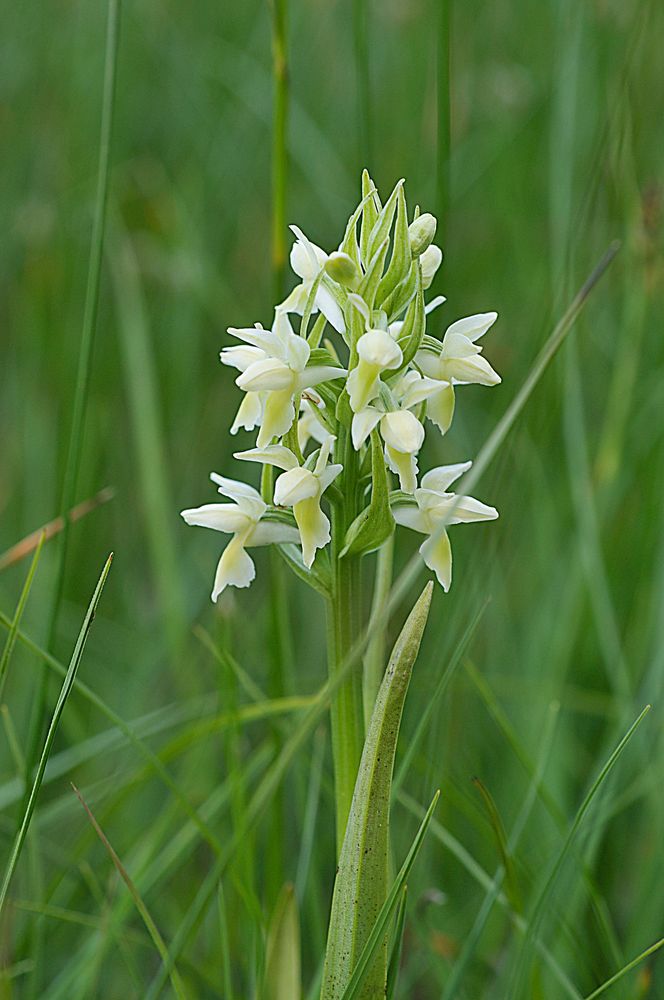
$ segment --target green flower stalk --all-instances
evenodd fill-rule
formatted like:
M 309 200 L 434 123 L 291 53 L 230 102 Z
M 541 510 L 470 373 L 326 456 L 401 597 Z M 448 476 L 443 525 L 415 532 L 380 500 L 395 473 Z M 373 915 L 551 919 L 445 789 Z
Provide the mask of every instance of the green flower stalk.
M 440 295 L 425 304 L 424 293 L 431 285 L 444 255 L 434 243 L 436 220 L 429 212 L 409 219 L 403 184 L 400 180 L 384 205 L 365 170 L 360 204 L 350 218 L 339 248 L 327 254 L 296 227 L 290 262 L 299 282 L 275 310 L 271 327 L 230 328 L 228 332 L 242 344 L 222 348 L 221 362 L 239 371 L 235 384 L 244 393 L 230 433 L 257 430 L 256 447 L 236 453 L 236 458 L 280 469 L 268 497 L 247 484 L 212 475 L 221 493 L 233 502 L 208 504 L 181 512 L 186 522 L 232 535 L 217 567 L 212 597 L 215 602 L 227 586 L 246 587 L 256 576 L 247 548 L 276 544 L 293 569 L 327 598 L 329 674 L 333 679 L 344 670 L 331 707 L 338 850 L 343 842 L 365 736 L 361 669 L 349 667 L 349 658 L 366 625 L 359 576 L 361 558 L 389 543 L 397 523 L 427 536 L 420 549 L 423 561 L 446 592 L 452 583 L 452 554 L 446 526 L 496 518 L 498 511 L 471 497 L 458 497 L 447 490 L 469 463 L 438 467 L 419 477 L 418 458 L 430 424 L 436 434 L 446 434 L 453 419 L 456 387 L 471 383 L 494 385 L 501 381 L 476 343 L 495 322 L 496 312 L 482 313 L 455 321 L 440 340 L 427 329 L 430 313 L 445 301 Z

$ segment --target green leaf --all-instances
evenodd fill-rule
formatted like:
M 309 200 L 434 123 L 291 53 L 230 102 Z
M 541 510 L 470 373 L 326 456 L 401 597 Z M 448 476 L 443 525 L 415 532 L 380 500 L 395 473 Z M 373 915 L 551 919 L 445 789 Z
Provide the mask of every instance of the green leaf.
M 363 1000 L 384 996 L 387 976 L 387 947 L 385 933 L 389 912 L 385 915 L 388 873 L 390 794 L 395 753 L 403 706 L 428 615 L 433 587 L 431 581 L 425 588 L 410 614 L 396 642 L 378 694 L 366 737 L 335 881 L 321 994 L 321 1000 L 339 1000 L 346 992 L 363 949 L 371 943 L 370 955 L 364 955 L 363 986 L 355 995 Z M 379 918 L 384 920 L 376 935 L 376 925 Z M 399 886 L 393 902 L 398 899 Z
M 381 308 L 383 309 L 387 316 L 389 324 L 396 321 L 409 304 L 415 294 L 417 277 L 419 270 L 418 262 L 414 260 L 411 264 L 405 277 L 386 298 L 381 304 Z
M 378 431 L 374 430 L 371 435 L 372 488 L 370 504 L 354 519 L 347 531 L 340 556 L 363 554 L 376 550 L 387 540 L 394 531 L 395 523 L 390 506 L 388 477 Z
M 362 260 L 366 265 L 369 258 L 369 239 L 377 220 L 381 206 L 377 191 L 374 184 L 365 168 L 362 175 L 362 186 L 363 206 L 360 237 L 360 249 Z
M 403 186 L 404 182 L 402 178 L 397 183 L 388 200 L 378 216 L 369 237 L 367 249 L 368 253 L 368 260 L 371 260 L 375 255 L 378 249 L 389 236 L 397 206 L 397 202 L 400 190 Z
M 399 900 L 395 924 L 394 936 L 388 969 L 386 995 L 386 1000 L 396 1000 L 397 992 L 398 978 L 401 960 L 405 923 L 407 896 L 407 885 L 404 884 Z
M 288 566 L 297 576 L 327 599 L 331 593 L 329 559 L 325 561 L 325 553 L 319 552 L 313 565 L 308 569 L 303 563 L 300 550 L 296 544 L 286 543 L 277 546 L 278 551 Z
M 342 370 L 342 366 L 338 358 L 334 357 L 330 351 L 322 347 L 316 347 L 311 350 L 306 367 L 328 366 L 337 367 Z M 344 376 L 340 373 L 339 378 Z
M 378 245 L 368 264 L 366 273 L 358 288 L 358 293 L 364 300 L 369 309 L 373 311 L 376 295 L 383 272 L 384 265 L 389 245 L 389 240 L 387 237 L 382 243 Z
M 340 1000 L 361 1000 L 365 995 L 364 991 L 360 992 L 360 988 L 364 985 L 368 967 L 372 957 L 377 948 L 399 899 L 400 894 L 423 842 L 424 837 L 433 816 L 440 794 L 438 789 L 424 817 L 404 863 L 377 918 L 373 928 L 359 958 L 352 976 Z M 371 993 L 367 999 L 373 1000 L 384 995 L 386 987 L 380 994 Z
M 409 306 L 404 319 L 404 323 L 399 335 L 398 342 L 403 352 L 403 358 L 401 367 L 399 371 L 403 370 L 414 358 L 422 343 L 426 328 L 426 316 L 420 269 L 418 265 L 417 269 L 415 294 Z
M 380 306 L 400 282 L 408 276 L 411 263 L 411 255 L 405 195 L 402 184 L 398 186 L 397 199 L 397 214 L 392 243 L 392 253 L 389 265 L 379 285 L 377 295 Z
M 264 979 L 263 1000 L 301 1000 L 300 943 L 300 934 L 297 902 L 293 885 L 285 884 L 281 891 L 271 918 L 267 937 Z

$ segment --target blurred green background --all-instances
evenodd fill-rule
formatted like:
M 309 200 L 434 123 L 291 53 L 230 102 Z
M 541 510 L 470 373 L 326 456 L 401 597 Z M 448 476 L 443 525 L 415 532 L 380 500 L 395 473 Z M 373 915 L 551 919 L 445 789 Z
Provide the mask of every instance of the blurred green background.
M 438 0 L 392 0 L 379 4 L 290 0 L 287 13 L 288 93 L 286 217 L 329 251 L 338 245 L 366 164 L 384 196 L 405 176 L 409 203 L 438 214 L 445 259 L 432 290 L 448 297 L 429 325 L 436 335 L 459 316 L 496 308 L 499 316 L 484 351 L 504 378 L 500 388 L 462 390 L 453 428 L 443 441 L 430 434 L 421 467 L 472 458 L 517 391 L 556 319 L 612 239 L 623 248 L 475 494 L 501 511 L 497 524 L 452 532 L 456 579 L 448 597 L 439 590 L 406 708 L 400 757 L 467 627 L 484 609 L 403 780 L 393 819 L 395 858 L 401 860 L 435 788 L 443 789 L 436 820 L 410 885 L 401 995 L 416 998 L 507 998 L 528 917 L 584 795 L 622 735 L 648 701 L 654 706 L 600 792 L 556 883 L 538 932 L 541 950 L 528 997 L 583 996 L 664 934 L 664 461 L 664 309 L 662 252 L 664 8 L 653 0 L 450 3 L 450 186 L 440 129 L 445 117 L 445 12 Z M 256 585 L 210 606 L 209 592 L 220 545 L 213 534 L 187 530 L 177 511 L 213 499 L 209 470 L 244 475 L 230 455 L 252 439 L 226 433 L 241 395 L 217 359 L 227 328 L 271 320 L 272 9 L 266 2 L 174 4 L 165 0 L 138 0 L 122 10 L 106 244 L 77 502 L 111 487 L 114 497 L 72 526 L 54 654 L 66 664 L 102 563 L 111 549 L 116 557 L 78 676 L 156 752 L 172 780 L 224 843 L 240 825 L 255 785 L 300 717 L 297 710 L 247 722 L 248 676 L 269 698 L 313 693 L 324 680 L 324 618 L 319 601 L 260 550 Z M 106 5 L 48 0 L 2 9 L 0 83 L 2 258 L 0 262 L 0 554 L 58 514 L 72 413 L 97 169 Z M 67 705 L 3 923 L 1 997 L 146 997 L 160 960 L 68 782 L 80 787 L 170 945 L 215 857 L 172 790 L 91 700 L 75 690 Z M 302 913 L 305 981 L 312 984 L 322 952 L 334 870 L 329 748 L 324 725 L 288 771 L 283 787 L 232 858 L 177 962 L 192 997 L 251 997 L 260 971 L 265 921 L 283 881 L 295 880 Z M 21 805 L 21 762 L 44 661 L 20 641 L 10 664 L 0 745 L 1 852 L 8 856 Z M 34 643 L 46 645 L 56 566 L 54 540 L 43 552 L 22 628 Z M 522 826 L 503 893 L 485 921 L 480 915 L 502 855 L 475 777 L 489 790 L 508 835 Z M 630 999 L 664 997 L 664 959 L 652 958 L 606 994 Z M 11 619 L 30 561 L 24 558 L 0 571 L 0 609 Z M 414 537 L 401 533 L 398 565 L 413 552 Z

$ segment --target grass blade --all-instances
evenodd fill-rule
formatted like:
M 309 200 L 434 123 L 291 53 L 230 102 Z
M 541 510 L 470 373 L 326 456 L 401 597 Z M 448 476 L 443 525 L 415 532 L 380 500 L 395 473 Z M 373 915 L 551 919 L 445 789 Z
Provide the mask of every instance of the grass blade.
M 17 865 L 25 841 L 37 800 L 47 762 L 53 745 L 57 728 L 68 697 L 71 691 L 98 603 L 112 562 L 112 553 L 105 564 L 87 610 L 50 723 L 31 789 L 14 842 L 0 889 L 0 914 L 4 905 L 11 880 Z
M 647 705 L 615 748 L 586 795 L 576 815 L 547 880 L 537 899 L 529 919 L 514 977 L 514 987 L 511 993 L 515 998 L 520 996 L 529 966 L 531 945 L 534 937 L 537 933 L 551 892 L 584 818 L 596 794 L 611 771 L 634 734 L 649 711 L 651 706 Z
M 44 531 L 39 538 L 35 552 L 18 601 L 15 613 L 8 632 L 0 661 L 0 704 L 2 703 L 8 672 L 9 665 L 17 637 L 18 632 L 38 565 L 45 537 Z
M 80 791 L 72 783 L 72 788 L 84 809 L 94 829 L 110 857 L 118 873 L 124 882 L 154 944 L 162 959 L 167 953 L 167 947 L 157 927 L 135 885 L 86 802 Z M 170 973 L 171 985 L 178 1000 L 188 1000 L 177 970 L 173 967 Z
M 301 993 L 300 946 L 300 934 L 297 901 L 293 885 L 285 884 L 279 896 L 270 923 L 267 937 L 263 1000 L 300 1000 Z
M 605 992 L 625 975 L 648 957 L 664 946 L 664 937 L 645 950 L 592 992 L 585 997 L 584 1000 L 594 1000 Z

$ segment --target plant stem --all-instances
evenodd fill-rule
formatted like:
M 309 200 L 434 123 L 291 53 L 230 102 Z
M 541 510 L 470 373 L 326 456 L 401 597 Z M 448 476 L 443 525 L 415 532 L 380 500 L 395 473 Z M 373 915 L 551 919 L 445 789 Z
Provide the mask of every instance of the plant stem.
M 286 139 L 288 115 L 288 75 L 286 31 L 287 27 L 287 0 L 272 0 L 273 107 L 272 168 L 272 264 L 274 293 L 278 302 L 283 297 L 286 254 L 285 232 L 286 228 L 286 198 L 288 165 Z
M 335 507 L 332 512 L 332 545 L 333 591 L 327 607 L 328 659 L 329 677 L 333 678 L 346 663 L 357 643 L 361 628 L 360 556 L 339 557 L 347 529 L 356 514 L 357 502 L 357 455 L 353 448 L 347 431 L 341 428 L 338 444 L 344 467 L 344 503 Z M 341 850 L 360 760 L 364 737 L 361 671 L 356 663 L 344 683 L 340 685 L 331 706 L 331 725 L 335 788 L 337 856 Z

